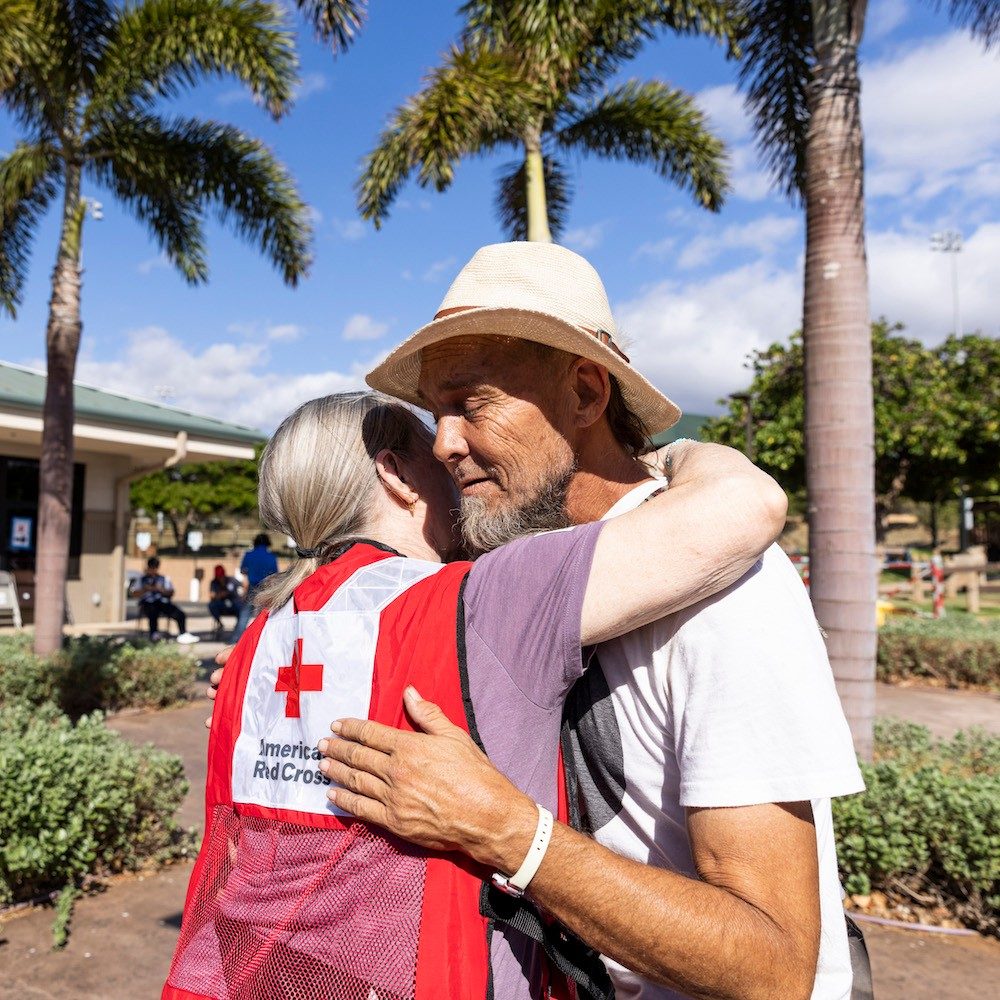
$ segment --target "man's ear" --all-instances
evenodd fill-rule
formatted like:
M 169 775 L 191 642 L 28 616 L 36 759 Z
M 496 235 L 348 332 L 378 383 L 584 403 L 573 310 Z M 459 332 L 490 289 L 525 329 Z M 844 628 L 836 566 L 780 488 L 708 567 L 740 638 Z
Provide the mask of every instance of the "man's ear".
M 411 508 L 419 498 L 419 494 L 407 481 L 403 460 L 396 453 L 389 449 L 382 449 L 375 457 L 375 464 L 378 477 L 388 494 L 406 507 Z
M 570 373 L 571 383 L 578 400 L 575 417 L 577 426 L 581 428 L 589 427 L 598 421 L 607 409 L 610 398 L 610 377 L 606 368 L 585 358 L 578 358 L 572 367 Z

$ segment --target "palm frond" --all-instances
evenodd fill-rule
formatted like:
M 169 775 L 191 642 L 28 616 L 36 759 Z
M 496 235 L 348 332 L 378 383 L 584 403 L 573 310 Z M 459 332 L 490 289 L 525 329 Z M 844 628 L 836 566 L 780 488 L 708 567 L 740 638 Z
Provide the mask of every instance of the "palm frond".
M 29 0 L 31 11 L 25 14 L 21 0 L 0 0 L 0 52 L 4 57 L 0 64 L 0 106 L 5 107 L 28 134 L 36 137 L 57 133 L 65 121 L 69 93 L 79 91 L 78 67 L 68 54 L 71 47 L 71 32 L 65 11 L 56 0 L 45 2 Z
M 96 132 L 91 141 L 89 169 L 130 206 L 190 282 L 203 281 L 207 274 L 200 219 L 211 208 L 247 242 L 257 246 L 275 265 L 287 284 L 294 286 L 308 269 L 311 231 L 306 210 L 287 171 L 262 143 L 227 125 L 184 118 L 167 123 L 147 114 Z
M 611 90 L 586 106 L 571 105 L 555 138 L 563 147 L 611 158 L 651 166 L 661 175 L 690 191 L 701 205 L 716 212 L 721 206 L 728 188 L 725 146 L 709 129 L 704 116 L 690 96 L 659 81 L 642 82 L 633 80 Z
M 522 160 L 504 167 L 497 177 L 498 186 L 495 201 L 496 213 L 504 232 L 510 241 L 527 240 L 528 224 L 526 162 Z M 569 206 L 572 196 L 572 187 L 570 177 L 562 165 L 553 158 L 546 156 L 542 160 L 549 228 L 553 239 L 557 239 L 566 228 Z
M 17 71 L 37 55 L 35 45 L 40 39 L 40 34 L 37 15 L 37 4 L 28 0 L 0 0 L 0 93 L 11 84 Z
M 736 0 L 468 0 L 461 9 L 467 21 L 463 37 L 467 44 L 481 44 L 518 53 L 526 66 L 564 94 L 573 91 L 592 92 L 630 59 L 657 30 L 665 28 L 681 34 L 701 34 L 728 42 L 732 52 L 739 22 Z
M 38 222 L 57 190 L 56 178 L 57 160 L 55 148 L 45 143 L 31 144 L 19 143 L 10 154 L 0 160 L 0 311 L 5 311 L 13 317 L 20 302 L 30 257 L 31 243 Z
M 814 53 L 811 5 L 810 0 L 742 0 L 742 14 L 745 31 L 739 42 L 743 54 L 739 72 L 739 84 L 746 94 L 746 104 L 753 117 L 758 147 L 764 163 L 783 192 L 795 201 L 801 197 L 805 181 L 805 142 L 809 119 L 807 93 Z
M 57 24 L 61 25 L 63 30 L 59 32 L 64 43 L 63 59 L 65 64 L 72 67 L 70 73 L 81 90 L 90 91 L 96 68 L 112 27 L 116 14 L 114 4 L 104 0 L 56 0 L 52 3 Z
M 589 19 L 592 26 L 593 45 L 608 52 L 614 52 L 622 45 L 630 46 L 649 37 L 655 30 L 664 29 L 683 35 L 700 35 L 728 43 L 732 49 L 740 32 L 742 17 L 737 0 L 591 0 L 592 14 Z
M 947 0 L 948 15 L 953 22 L 966 29 L 977 39 L 983 42 L 988 49 L 1000 42 L 1000 4 L 995 0 Z M 939 8 L 946 5 L 946 0 L 934 0 L 934 7 Z
M 96 72 L 90 119 L 132 101 L 145 106 L 159 95 L 172 96 L 206 76 L 231 75 L 244 84 L 273 117 L 280 117 L 290 106 L 297 78 L 298 65 L 293 36 L 287 28 L 278 5 L 260 0 L 147 0 L 124 9 L 117 20 Z
M 297 7 L 303 15 L 312 25 L 317 35 L 321 40 L 330 44 L 334 53 L 344 52 L 353 42 L 367 14 L 367 0 L 295 0 Z
M 486 151 L 501 144 L 518 141 L 533 113 L 535 93 L 505 56 L 482 49 L 474 50 L 453 48 L 444 65 L 430 73 L 422 90 L 396 112 L 371 153 L 365 159 L 356 188 L 360 214 L 380 228 L 400 187 L 415 170 L 420 186 L 431 185 L 444 192 L 453 180 L 455 167 L 461 157 Z

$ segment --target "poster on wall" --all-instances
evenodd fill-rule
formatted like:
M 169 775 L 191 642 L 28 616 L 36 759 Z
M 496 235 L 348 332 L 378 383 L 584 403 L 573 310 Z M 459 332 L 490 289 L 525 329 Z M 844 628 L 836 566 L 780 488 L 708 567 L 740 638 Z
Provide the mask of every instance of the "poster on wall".
M 9 544 L 9 550 L 23 551 L 32 549 L 33 517 L 12 517 Z

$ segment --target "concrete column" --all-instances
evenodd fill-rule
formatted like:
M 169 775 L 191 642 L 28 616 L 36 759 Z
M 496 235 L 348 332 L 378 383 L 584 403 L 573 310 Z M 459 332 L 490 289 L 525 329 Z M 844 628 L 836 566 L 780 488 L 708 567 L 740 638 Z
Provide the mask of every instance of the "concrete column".
M 130 506 L 129 499 L 129 487 L 130 477 L 126 476 L 116 481 L 114 504 L 114 529 L 111 568 L 112 589 L 111 600 L 111 621 L 116 622 L 124 621 L 126 608 L 124 589 L 124 556 Z

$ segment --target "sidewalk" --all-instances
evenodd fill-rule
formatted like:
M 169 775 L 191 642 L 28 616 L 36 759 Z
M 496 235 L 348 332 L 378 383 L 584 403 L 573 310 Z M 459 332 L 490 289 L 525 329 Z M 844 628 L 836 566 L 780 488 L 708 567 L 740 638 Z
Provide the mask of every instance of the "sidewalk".
M 183 863 L 148 877 L 123 879 L 101 894 L 78 901 L 68 946 L 61 952 L 51 951 L 52 910 L 38 909 L 0 924 L 0 1000 L 157 1000 L 177 937 L 191 863 Z M 990 991 L 989 982 L 1000 983 L 1000 941 L 976 937 L 951 937 L 863 925 L 871 951 L 877 1000 L 982 1000 Z M 201 826 L 207 734 L 203 724 L 211 705 L 204 696 L 188 706 L 164 712 L 119 716 L 109 724 L 135 744 L 149 742 L 182 756 L 192 787 L 178 814 L 184 824 Z M 879 713 L 908 714 L 916 710 L 930 718 L 943 736 L 970 723 L 967 714 L 1000 733 L 1000 699 L 942 690 L 879 688 Z M 195 648 L 198 655 L 207 657 L 219 647 L 204 643 Z
M 994 734 L 1000 734 L 1000 695 L 985 692 L 939 688 L 877 684 L 876 712 L 877 716 L 892 716 L 924 725 L 938 738 L 950 738 L 957 730 L 978 726 Z

